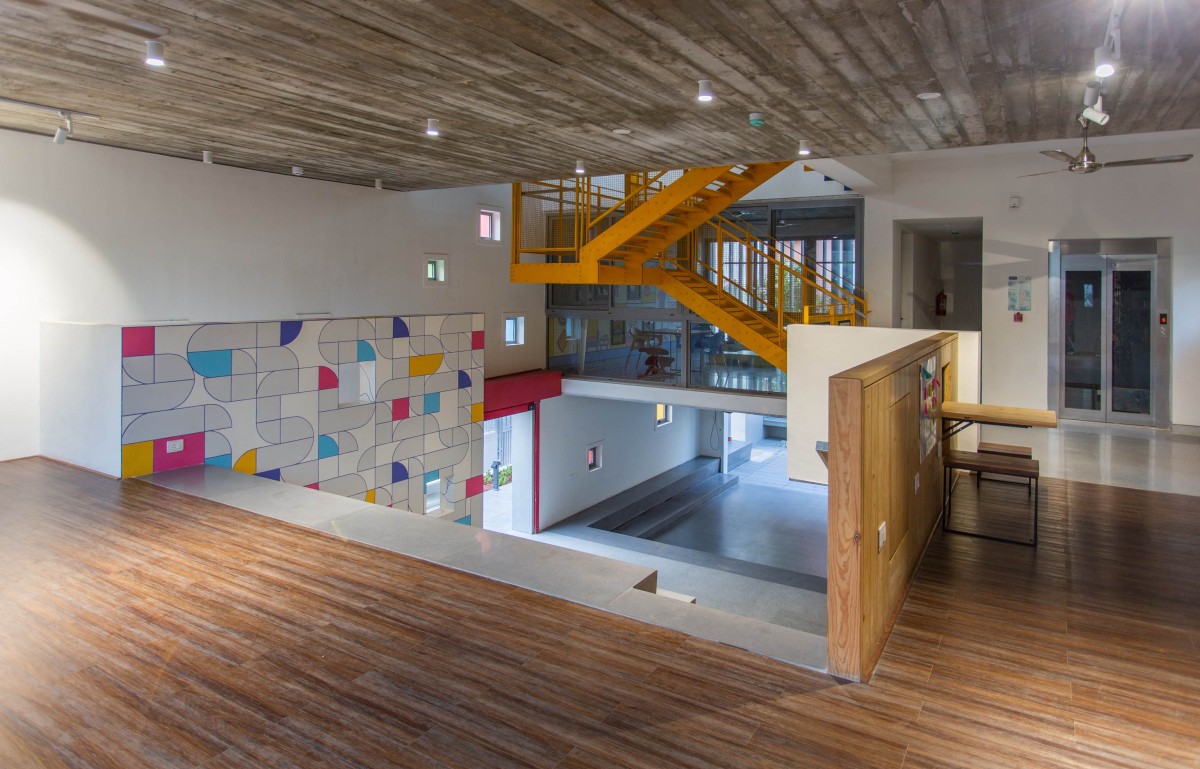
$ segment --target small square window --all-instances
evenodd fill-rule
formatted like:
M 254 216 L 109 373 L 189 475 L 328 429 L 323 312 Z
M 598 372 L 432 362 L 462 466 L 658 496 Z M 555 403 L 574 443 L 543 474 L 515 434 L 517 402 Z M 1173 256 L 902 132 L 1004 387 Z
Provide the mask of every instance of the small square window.
M 485 208 L 479 209 L 479 237 L 481 241 L 495 242 L 501 240 L 501 212 L 497 210 Z
M 446 262 L 445 258 L 426 257 L 425 262 L 424 284 L 429 285 L 441 284 L 446 282 Z
M 442 496 L 441 481 L 438 470 L 426 474 L 425 487 L 425 512 L 427 515 L 432 514 L 438 514 L 441 510 Z
M 504 319 L 504 337 L 506 346 L 514 346 L 523 345 L 525 341 L 525 317 L 522 315 L 507 315 Z
M 589 472 L 601 469 L 603 462 L 602 442 L 591 445 L 587 448 L 586 459 Z
M 338 391 L 339 405 L 354 405 L 375 402 L 375 361 L 359 361 L 339 364 L 338 369 Z
M 656 404 L 656 416 L 655 429 L 670 424 L 673 418 L 673 407 L 665 404 Z

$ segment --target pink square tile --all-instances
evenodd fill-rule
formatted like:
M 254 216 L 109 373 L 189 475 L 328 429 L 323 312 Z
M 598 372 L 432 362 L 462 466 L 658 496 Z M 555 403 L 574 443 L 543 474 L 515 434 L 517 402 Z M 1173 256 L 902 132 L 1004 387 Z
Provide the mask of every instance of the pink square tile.
M 153 440 L 153 468 L 154 472 L 204 464 L 204 433 L 194 433 L 181 436 L 175 436 Z M 183 442 L 182 451 L 167 453 L 167 442 L 179 440 Z
M 122 357 L 146 356 L 154 354 L 155 332 L 154 327 L 127 327 L 122 329 Z
M 392 420 L 397 421 L 408 418 L 410 414 L 409 409 L 409 403 L 408 399 L 398 399 L 392 401 Z

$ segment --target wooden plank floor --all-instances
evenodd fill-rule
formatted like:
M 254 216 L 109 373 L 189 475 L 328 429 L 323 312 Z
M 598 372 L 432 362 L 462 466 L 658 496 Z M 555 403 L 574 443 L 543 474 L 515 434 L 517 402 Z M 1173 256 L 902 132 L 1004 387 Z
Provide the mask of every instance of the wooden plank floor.
M 870 684 L 847 684 L 751 654 L 294 527 L 136 482 L 117 482 L 37 458 L 0 464 L 0 767 L 562 767 L 1200 767 L 1200 499 L 1044 480 L 1042 546 L 1030 548 L 938 533 Z M 965 488 L 956 505 L 968 522 Z

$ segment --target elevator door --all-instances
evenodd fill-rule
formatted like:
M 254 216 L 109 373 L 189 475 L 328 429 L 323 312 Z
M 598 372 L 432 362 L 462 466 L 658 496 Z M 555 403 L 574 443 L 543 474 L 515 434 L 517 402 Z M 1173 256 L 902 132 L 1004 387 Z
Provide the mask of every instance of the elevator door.
M 1155 334 L 1166 334 L 1166 328 L 1158 329 L 1155 269 L 1156 255 L 1072 255 L 1063 255 L 1061 265 L 1061 372 L 1060 414 L 1065 418 L 1144 425 L 1155 425 L 1156 387 L 1163 386 L 1163 361 L 1157 360 L 1161 346 L 1155 343 Z

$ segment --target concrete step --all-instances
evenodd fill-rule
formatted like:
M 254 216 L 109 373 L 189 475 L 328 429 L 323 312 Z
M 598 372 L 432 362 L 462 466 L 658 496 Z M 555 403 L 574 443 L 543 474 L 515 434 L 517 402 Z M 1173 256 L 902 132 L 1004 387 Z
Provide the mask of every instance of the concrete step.
M 734 469 L 750 461 L 752 454 L 753 444 L 747 442 L 729 452 L 727 461 L 727 465 L 730 470 Z
M 605 513 L 588 525 L 602 530 L 613 531 L 659 504 L 664 502 L 718 473 L 721 460 L 711 457 L 698 457 L 622 492 L 589 509 L 598 512 L 597 508 L 602 508 Z
M 614 530 L 618 533 L 641 538 L 650 538 L 665 530 L 715 496 L 738 483 L 738 476 L 724 474 L 716 474 L 657 505 Z

